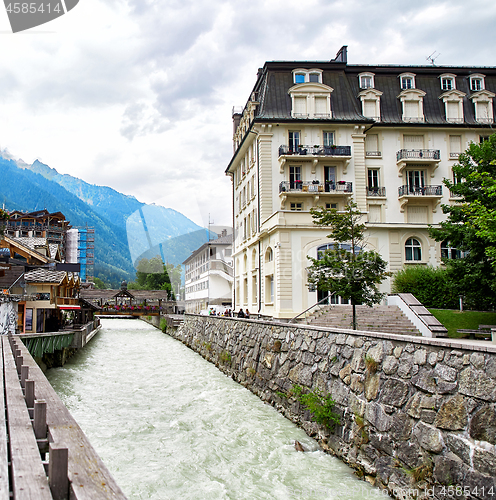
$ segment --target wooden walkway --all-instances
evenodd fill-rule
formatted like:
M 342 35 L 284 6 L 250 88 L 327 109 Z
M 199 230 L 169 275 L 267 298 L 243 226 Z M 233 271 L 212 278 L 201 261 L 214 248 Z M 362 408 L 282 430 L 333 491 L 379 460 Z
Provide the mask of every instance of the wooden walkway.
M 0 396 L 6 412 L 0 412 L 0 500 L 12 498 L 19 500 L 59 500 L 68 499 L 85 500 L 114 499 L 118 500 L 126 498 L 76 422 L 55 392 L 25 346 L 18 338 L 2 336 L 0 346 L 3 375 L 0 379 Z

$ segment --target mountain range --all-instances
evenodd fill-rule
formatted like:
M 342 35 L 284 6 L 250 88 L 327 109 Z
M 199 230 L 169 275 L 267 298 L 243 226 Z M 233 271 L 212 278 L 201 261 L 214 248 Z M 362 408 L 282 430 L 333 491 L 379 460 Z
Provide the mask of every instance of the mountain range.
M 0 203 L 8 210 L 34 211 L 44 209 L 53 212 L 61 211 L 74 227 L 94 226 L 95 230 L 95 275 L 113 287 L 117 287 L 122 280 L 133 280 L 135 276 L 135 267 L 140 259 L 144 257 L 149 258 L 159 254 L 164 262 L 176 265 L 181 263 L 197 248 L 207 241 L 208 234 L 206 229 L 199 226 L 179 212 L 170 208 L 142 203 L 132 196 L 125 195 L 109 187 L 90 184 L 67 174 L 61 175 L 56 170 L 36 160 L 32 165 L 0 156 Z

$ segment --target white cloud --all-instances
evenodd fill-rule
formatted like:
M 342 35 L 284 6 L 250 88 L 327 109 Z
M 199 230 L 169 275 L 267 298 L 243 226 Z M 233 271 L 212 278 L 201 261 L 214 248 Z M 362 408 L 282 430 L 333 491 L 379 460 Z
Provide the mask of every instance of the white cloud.
M 419 0 L 413 4 L 381 0 L 375 2 L 312 0 L 304 3 L 296 0 L 209 0 L 127 0 L 82 0 L 73 10 L 55 21 L 23 33 L 11 34 L 5 11 L 0 11 L 0 146 L 28 163 L 38 158 L 60 172 L 74 175 L 88 182 L 107 185 L 146 202 L 154 202 L 177 210 L 205 225 L 209 212 L 217 224 L 231 224 L 230 179 L 223 174 L 232 154 L 231 106 L 244 104 L 254 84 L 257 70 L 267 60 L 330 60 L 342 45 L 348 45 L 350 64 L 427 64 L 426 57 L 435 50 L 440 56 L 435 62 L 446 65 L 494 65 L 496 6 L 490 0 L 477 0 L 472 2 Z

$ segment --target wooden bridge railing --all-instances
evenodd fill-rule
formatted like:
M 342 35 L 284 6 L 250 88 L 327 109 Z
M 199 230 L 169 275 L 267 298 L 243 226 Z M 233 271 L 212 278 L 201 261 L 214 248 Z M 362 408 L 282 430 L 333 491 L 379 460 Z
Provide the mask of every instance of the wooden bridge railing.
M 0 499 L 8 499 L 11 494 L 15 500 L 73 499 L 77 500 L 122 499 L 126 498 L 76 422 L 55 392 L 23 343 L 17 338 L 2 336 L 1 341 L 4 387 L 0 389 L 0 400 L 5 395 L 6 421 L 0 411 Z M 49 462 L 44 462 L 48 450 Z M 11 480 L 9 483 L 9 467 Z

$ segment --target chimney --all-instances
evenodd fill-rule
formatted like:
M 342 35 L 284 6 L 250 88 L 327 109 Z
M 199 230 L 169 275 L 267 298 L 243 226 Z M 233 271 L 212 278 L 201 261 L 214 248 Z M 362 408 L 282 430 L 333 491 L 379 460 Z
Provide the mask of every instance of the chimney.
M 342 46 L 336 55 L 336 57 L 330 61 L 332 62 L 343 63 L 347 64 L 347 46 L 345 45 L 346 46 Z

